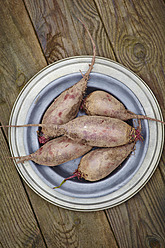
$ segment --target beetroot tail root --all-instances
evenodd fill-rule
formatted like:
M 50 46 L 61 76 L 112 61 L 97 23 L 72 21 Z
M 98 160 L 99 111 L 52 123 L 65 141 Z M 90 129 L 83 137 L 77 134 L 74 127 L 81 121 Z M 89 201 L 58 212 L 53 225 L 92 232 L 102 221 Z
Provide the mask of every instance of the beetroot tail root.
M 6 127 L 35 127 L 33 126 L 37 127 L 41 127 L 44 125 L 42 124 L 23 124 L 21 125 L 2 125 L 0 126 L 1 128 Z
M 128 111 L 128 118 L 131 119 L 135 119 L 148 120 L 157 122 L 161 123 L 165 125 L 165 122 L 157 119 L 153 118 L 143 115 L 138 115 L 130 111 Z

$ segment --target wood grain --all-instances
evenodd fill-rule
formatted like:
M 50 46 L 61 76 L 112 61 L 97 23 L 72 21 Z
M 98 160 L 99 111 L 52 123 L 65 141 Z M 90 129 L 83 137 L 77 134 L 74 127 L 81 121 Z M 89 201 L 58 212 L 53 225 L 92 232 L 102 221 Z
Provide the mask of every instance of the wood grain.
M 9 119 L 10 112 L 15 100 L 22 88 L 29 79 L 42 68 L 47 65 L 41 49 L 32 26 L 26 11 L 23 2 L 20 0 L 15 1 L 1 1 L 0 16 L 0 58 L 1 56 L 0 65 L 0 109 L 1 107 L 0 116 L 0 120 L 3 125 L 7 124 Z
M 112 45 L 117 59 L 121 63 L 129 68 L 140 76 L 147 83 L 154 93 L 161 107 L 163 113 L 164 115 L 164 104 L 165 86 L 164 88 L 165 62 L 164 54 L 165 46 L 165 36 L 162 34 L 165 33 L 165 17 L 163 13 L 165 9 L 163 1 L 130 1 L 122 1 L 96 1 L 97 7 Z M 109 220 L 120 247 L 165 247 L 164 232 L 164 224 L 162 220 L 164 217 L 164 188 L 164 181 L 162 177 L 164 173 L 164 163 L 165 153 L 163 152 L 159 166 L 155 173 L 145 187 L 135 196 L 124 204 L 112 209 L 106 211 L 109 217 Z M 122 225 L 124 228 L 120 228 Z
M 35 1 L 25 0 L 26 6 L 32 21 L 39 39 L 44 52 L 49 64 L 57 60 L 67 57 L 79 55 L 92 55 L 92 47 L 91 42 L 81 23 L 78 21 L 77 17 L 81 18 L 85 23 L 88 23 L 88 28 L 96 44 L 97 55 L 108 57 L 114 59 L 114 55 L 110 45 L 106 38 L 106 34 L 95 7 L 94 1 L 82 1 L 70 0 L 66 1 L 62 0 L 53 0 Z
M 40 197 L 35 194 L 32 190 L 28 190 L 31 201 L 38 220 L 41 229 L 46 241 L 48 247 L 63 247 L 80 248 L 103 247 L 108 248 L 111 243 L 113 248 L 118 248 L 113 233 L 110 227 L 104 211 L 92 212 L 87 213 L 83 212 L 79 212 L 66 210 L 55 206 L 47 202 Z
M 27 196 L 23 186 L 20 178 L 13 163 L 9 157 L 10 155 L 6 141 L 1 130 L 0 131 L 0 142 L 1 146 L 0 153 L 0 173 L 1 177 L 0 182 L 0 224 L 1 222 L 0 229 L 0 247 L 6 247 L 10 248 L 17 247 L 46 247 L 35 217 L 32 210 Z
M 114 52 L 118 61 L 119 62 L 129 68 L 140 76 L 149 86 L 154 93 L 162 109 L 165 118 L 165 104 L 164 100 L 165 90 L 165 52 L 164 54 L 165 46 L 165 8 L 165 3 L 161 0 L 155 1 L 151 0 L 139 1 L 127 1 L 117 0 L 119 1 L 103 0 L 99 1 L 95 0 L 100 15 L 102 18 L 106 32 L 113 47 Z
M 135 196 L 125 203 L 119 206 L 112 209 L 107 210 L 107 213 L 114 232 L 120 247 L 154 247 L 165 247 L 164 230 L 164 225 L 165 213 L 164 209 L 165 201 L 164 195 L 165 189 L 164 179 L 161 175 L 159 170 L 156 171 L 152 178 L 142 190 Z M 122 225 L 124 228 L 120 228 Z M 159 181 L 156 180 L 159 178 Z

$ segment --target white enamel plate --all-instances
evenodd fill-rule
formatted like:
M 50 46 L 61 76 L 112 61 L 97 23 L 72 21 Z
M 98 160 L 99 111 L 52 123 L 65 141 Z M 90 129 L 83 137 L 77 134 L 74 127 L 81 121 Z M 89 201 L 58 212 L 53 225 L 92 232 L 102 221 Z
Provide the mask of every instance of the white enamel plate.
M 150 178 L 158 165 L 162 152 L 164 141 L 164 128 L 162 124 L 157 122 L 144 120 L 142 123 L 142 133 L 144 141 L 138 141 L 136 145 L 136 149 L 115 171 L 105 178 L 96 182 L 90 182 L 83 180 L 79 180 L 75 178 L 67 181 L 58 189 L 53 189 L 54 186 L 58 186 L 65 178 L 73 174 L 79 163 L 80 159 L 76 159 L 55 167 L 49 167 L 36 164 L 31 161 L 27 161 L 22 164 L 15 164 L 18 171 L 27 184 L 39 195 L 48 201 L 58 206 L 69 209 L 80 211 L 94 211 L 109 208 L 117 205 L 127 200 L 137 193 L 147 182 Z M 88 65 L 91 61 L 92 56 L 81 56 L 68 58 L 52 64 L 43 69 L 28 82 L 19 95 L 12 109 L 9 125 L 17 125 L 31 123 L 40 123 L 43 115 L 47 108 L 51 103 L 60 93 L 80 80 L 82 76 L 79 70 L 84 72 L 88 69 Z M 115 62 L 105 58 L 97 57 L 95 64 L 88 83 L 87 94 L 97 89 L 106 91 L 118 98 L 129 110 L 137 114 L 144 114 L 150 117 L 162 120 L 161 110 L 155 97 L 147 85 L 135 74 L 123 66 Z M 9 128 L 9 138 L 11 155 L 16 157 L 26 155 L 36 151 L 39 147 L 37 135 L 37 127 L 22 128 Z M 132 126 L 132 120 L 128 123 Z M 84 114 L 80 112 L 79 115 Z

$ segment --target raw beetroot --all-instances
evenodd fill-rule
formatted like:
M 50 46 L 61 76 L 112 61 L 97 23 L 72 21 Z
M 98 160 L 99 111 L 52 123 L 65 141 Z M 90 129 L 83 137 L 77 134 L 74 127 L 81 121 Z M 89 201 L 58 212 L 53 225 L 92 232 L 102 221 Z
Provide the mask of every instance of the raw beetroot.
M 85 28 L 91 40 L 93 47 L 93 56 L 90 66 L 89 64 L 89 68 L 87 71 L 83 76 L 81 80 L 71 87 L 62 92 L 54 101 L 47 110 L 44 115 L 42 120 L 42 124 L 53 124 L 60 125 L 66 123 L 76 117 L 76 116 L 78 112 L 84 95 L 89 77 L 89 75 L 92 71 L 95 60 L 96 53 L 95 44 L 85 24 L 79 19 Z M 45 138 L 49 137 L 48 136 L 47 131 L 43 125 L 42 129 L 42 133 L 43 133 Z M 55 134 L 54 132 L 54 136 L 59 136 L 58 132 Z M 41 143 L 44 138 L 42 136 L 41 138 Z
M 113 118 L 100 116 L 89 116 L 85 115 L 76 118 L 63 125 L 41 124 L 32 124 L 13 126 L 15 125 L 9 127 L 21 127 L 36 126 L 45 127 L 48 137 L 53 137 L 56 132 L 60 135 L 64 135 L 70 138 L 76 142 L 80 142 L 87 145 L 91 146 L 104 147 L 112 147 L 119 146 L 141 139 L 141 135 L 139 129 L 136 129 L 129 125 L 125 122 L 121 120 Z
M 137 130 L 123 121 L 118 119 L 108 117 L 96 116 L 91 116 L 83 115 L 85 116 L 78 117 L 72 120 L 65 124 L 61 125 L 45 125 L 45 129 L 47 129 L 47 135 L 52 136 L 58 131 L 59 134 L 64 135 L 70 138 L 76 142 L 80 142 L 91 146 L 104 147 L 113 147 L 123 145 L 131 142 L 135 140 L 140 139 L 140 135 L 139 130 Z M 38 124 L 38 126 L 43 126 L 43 124 Z
M 134 143 L 124 145 L 122 146 L 110 148 L 99 148 L 95 150 L 89 152 L 81 158 L 81 160 L 77 170 L 73 173 L 73 175 L 63 180 L 61 184 L 58 186 L 53 188 L 58 188 L 67 180 L 71 179 L 75 177 L 82 178 L 89 181 L 97 181 L 102 179 L 106 177 L 107 176 L 119 166 L 129 155 L 134 149 L 135 143 L 133 142 Z
M 83 155 L 92 149 L 92 147 L 78 143 L 76 143 L 72 140 L 64 136 L 62 136 L 47 142 L 35 152 L 27 156 L 15 157 L 15 159 L 19 159 L 16 163 L 21 163 L 28 160 L 31 160 L 37 163 L 37 164 L 49 166 L 55 166 L 66 162 L 77 158 Z
M 89 181 L 96 181 L 101 179 L 107 176 L 121 164 L 128 156 L 134 149 L 135 143 L 130 143 L 132 144 L 127 144 L 122 146 L 110 148 L 99 148 L 90 152 L 83 156 L 78 167 L 78 171 L 81 175 L 82 178 Z
M 136 119 L 145 119 L 160 122 L 163 124 L 165 124 L 165 122 L 158 120 L 142 115 L 137 115 L 133 113 L 126 109 L 124 105 L 114 97 L 110 94 L 104 91 L 98 91 L 100 90 L 96 91 L 95 91 L 88 95 L 84 101 L 83 102 L 83 109 L 85 110 L 86 114 L 94 116 L 96 115 L 101 116 L 106 116 L 123 120 Z

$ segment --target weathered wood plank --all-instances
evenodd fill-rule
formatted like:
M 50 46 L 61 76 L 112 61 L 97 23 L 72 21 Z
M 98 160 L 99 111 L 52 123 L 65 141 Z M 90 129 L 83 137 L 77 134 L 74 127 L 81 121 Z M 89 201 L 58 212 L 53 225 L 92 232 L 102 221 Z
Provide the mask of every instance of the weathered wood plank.
M 71 211 L 56 207 L 47 202 L 40 197 L 35 194 L 32 190 L 28 190 L 29 194 L 41 229 L 45 239 L 48 247 L 59 247 L 80 248 L 101 247 L 108 248 L 111 243 L 113 248 L 117 248 L 118 247 L 114 238 L 113 234 L 111 230 L 104 211 L 92 212 L 87 213 L 81 212 Z
M 165 200 L 164 196 L 165 188 L 164 180 L 161 175 L 159 170 L 156 171 L 152 178 L 142 190 L 135 196 L 125 203 L 119 206 L 112 209 L 107 210 L 107 212 L 110 222 L 120 248 L 121 247 L 164 247 L 165 245 L 164 231 L 164 227 L 165 211 L 164 212 Z
M 2 124 L 7 124 L 8 122 L 11 109 L 16 98 L 21 89 L 29 78 L 46 65 L 46 61 L 39 45 L 30 21 L 22 1 L 1 1 L 0 16 L 0 54 L 1 58 L 0 63 L 0 119 Z M 1 243 L 2 247 L 32 247 L 36 246 L 41 247 L 46 247 L 39 228 L 36 219 L 21 181 L 13 163 L 7 156 L 10 156 L 7 144 L 1 131 L 0 137 L 1 141 L 0 159 L 1 163 L 0 169 L 1 171 L 1 220 Z
M 165 29 L 165 8 L 164 1 L 160 0 L 156 1 L 151 0 L 141 1 L 127 1 L 119 0 L 115 1 L 107 0 L 95 0 L 99 13 L 102 18 L 107 34 L 112 45 L 118 62 L 128 67 L 136 73 L 147 83 L 154 93 L 161 107 L 165 118 L 164 94 L 165 96 L 165 85 L 164 81 L 165 77 L 165 56 L 164 52 L 165 48 L 165 35 L 164 37 Z
M 110 41 L 113 47 L 117 60 L 135 72 L 147 83 L 154 93 L 161 107 L 163 114 L 165 114 L 164 102 L 165 88 L 164 80 L 165 70 L 165 60 L 164 56 L 165 44 L 165 36 L 163 35 L 165 32 L 165 18 L 164 14 L 165 8 L 163 1 L 124 1 L 120 0 L 116 1 L 99 1 L 95 0 L 96 4 Z M 145 187 L 134 197 L 122 205 L 106 211 L 109 217 L 110 222 L 118 243 L 120 247 L 165 247 L 164 230 L 164 225 L 163 220 L 165 216 L 164 209 L 164 189 L 165 189 L 163 177 L 161 176 L 165 173 L 164 167 L 165 153 L 163 153 L 159 166 L 155 173 Z
M 0 65 L 0 109 L 1 107 L 0 115 L 0 119 L 2 124 L 7 124 L 9 119 L 10 112 L 14 102 L 20 91 L 25 84 L 30 78 L 47 64 L 30 21 L 26 11 L 23 2 L 20 0 L 15 1 L 1 1 L 0 16 L 0 58 L 1 56 Z
M 77 19 L 77 17 L 81 18 L 87 25 L 92 36 L 96 44 L 97 50 L 97 55 L 108 57 L 114 59 L 114 54 L 109 43 L 103 26 L 101 22 L 94 4 L 93 1 L 88 1 L 84 0 L 80 2 L 81 1 L 71 0 L 66 1 L 64 0 L 54 0 L 35 1 L 25 0 L 25 3 L 34 26 L 37 34 L 39 38 L 41 45 L 49 63 L 53 62 L 60 59 L 71 56 L 92 54 L 92 49 L 91 42 L 81 23 Z
M 13 248 L 14 247 L 46 247 L 42 236 L 29 202 L 28 198 L 26 194 L 20 178 L 10 158 L 8 158 L 10 155 L 9 151 L 8 146 L 1 130 L 0 131 L 0 142 L 1 146 L 0 153 L 0 173 L 1 177 L 0 182 L 1 187 L 0 188 L 0 224 L 1 222 L 0 229 L 0 246 L 3 247 Z

